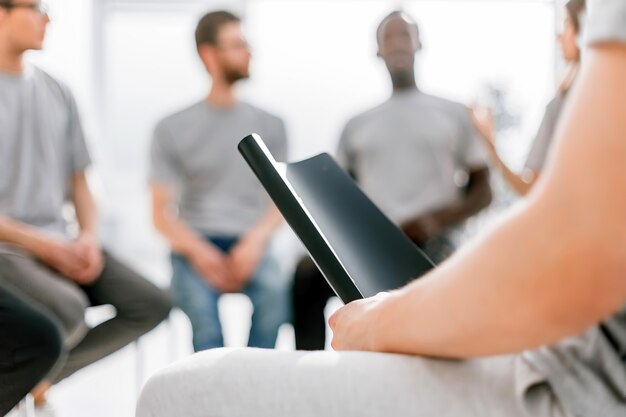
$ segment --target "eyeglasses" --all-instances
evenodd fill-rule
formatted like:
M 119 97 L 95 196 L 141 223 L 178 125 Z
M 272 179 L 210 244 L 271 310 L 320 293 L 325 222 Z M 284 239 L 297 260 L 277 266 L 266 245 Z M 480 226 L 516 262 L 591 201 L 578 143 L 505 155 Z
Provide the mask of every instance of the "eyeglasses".
M 243 40 L 236 42 L 217 45 L 216 44 L 217 49 L 224 50 L 250 50 L 251 48 L 248 42 L 244 40 Z
M 35 11 L 41 15 L 48 15 L 48 9 L 46 5 L 40 2 L 32 3 L 8 3 L 0 1 L 0 7 L 7 9 L 15 9 L 19 8 L 28 9 Z

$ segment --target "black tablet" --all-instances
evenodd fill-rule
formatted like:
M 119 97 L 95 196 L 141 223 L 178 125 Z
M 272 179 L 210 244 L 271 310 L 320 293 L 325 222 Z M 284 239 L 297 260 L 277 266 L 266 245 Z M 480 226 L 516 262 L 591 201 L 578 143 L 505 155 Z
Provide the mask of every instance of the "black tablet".
M 259 135 L 253 134 L 243 139 L 237 147 L 289 225 L 304 245 L 314 261 L 334 291 L 344 303 L 400 287 L 430 270 L 435 266 L 422 251 L 411 241 L 381 212 L 352 179 L 335 161 L 330 155 L 324 153 L 302 161 L 291 163 L 277 163 Z

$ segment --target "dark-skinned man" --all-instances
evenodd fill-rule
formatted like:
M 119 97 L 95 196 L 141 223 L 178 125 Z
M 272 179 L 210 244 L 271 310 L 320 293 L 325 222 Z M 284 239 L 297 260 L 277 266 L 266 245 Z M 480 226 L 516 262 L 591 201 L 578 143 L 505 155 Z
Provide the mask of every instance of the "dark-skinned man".
M 383 59 L 390 75 L 392 90 L 392 96 L 382 104 L 351 119 L 343 129 L 336 156 L 340 163 L 356 180 L 365 192 L 389 218 L 397 224 L 436 263 L 442 262 L 455 250 L 450 234 L 452 230 L 490 204 L 491 196 L 486 150 L 482 148 L 473 126 L 469 110 L 463 105 L 424 93 L 416 86 L 415 57 L 422 47 L 418 25 L 404 12 L 396 11 L 384 18 L 377 30 L 378 56 Z M 311 260 L 307 257 L 298 264 L 294 282 L 294 323 L 297 348 L 303 350 L 323 350 L 325 343 L 324 307 L 333 293 Z

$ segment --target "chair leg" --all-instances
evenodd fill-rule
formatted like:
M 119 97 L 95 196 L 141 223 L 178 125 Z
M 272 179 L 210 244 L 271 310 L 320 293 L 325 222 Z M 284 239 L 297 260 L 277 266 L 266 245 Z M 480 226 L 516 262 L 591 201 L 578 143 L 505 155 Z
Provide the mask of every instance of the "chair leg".
M 29 394 L 17 405 L 18 417 L 35 417 L 35 407 L 33 395 Z
M 178 359 L 178 349 L 177 345 L 178 341 L 175 324 L 171 313 L 166 319 L 166 325 L 168 329 L 168 341 L 169 346 L 168 359 L 170 363 Z
M 141 344 L 141 339 L 139 339 L 134 342 L 135 352 L 135 371 L 136 393 L 136 398 L 139 398 L 143 384 L 145 375 L 144 365 L 144 361 L 143 352 Z

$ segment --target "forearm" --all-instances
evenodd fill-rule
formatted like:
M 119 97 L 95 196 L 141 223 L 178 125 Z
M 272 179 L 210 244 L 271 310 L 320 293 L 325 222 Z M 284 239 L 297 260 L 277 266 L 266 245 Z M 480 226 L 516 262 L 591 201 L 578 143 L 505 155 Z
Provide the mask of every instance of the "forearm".
M 256 223 L 254 227 L 247 232 L 246 237 L 257 240 L 259 243 L 264 244 L 270 239 L 274 232 L 282 222 L 282 216 L 274 204 L 271 204 L 267 211 L 260 220 Z
M 504 161 L 500 157 L 495 149 L 490 148 L 490 154 L 494 162 L 504 178 L 506 182 L 518 195 L 523 196 L 527 195 L 537 178 L 533 177 L 531 181 L 527 181 L 522 178 L 522 176 L 512 171 Z
M 173 252 L 177 253 L 186 257 L 191 258 L 198 248 L 205 244 L 204 239 L 183 221 L 177 217 L 174 211 L 175 201 L 175 189 L 167 184 L 151 184 L 152 206 L 152 217 L 154 226 L 168 241 Z
M 161 214 L 159 218 L 155 218 L 155 226 L 160 233 L 166 238 L 170 245 L 173 252 L 190 258 L 196 248 L 201 245 L 205 244 L 203 238 L 194 230 L 168 210 Z
M 34 254 L 40 253 L 45 247 L 47 240 L 45 236 L 44 236 L 34 228 L 30 226 L 13 220 L 4 216 L 0 216 L 0 242 L 4 242 L 19 247 L 28 252 Z
M 94 237 L 98 235 L 98 214 L 96 205 L 90 190 L 84 173 L 78 173 L 73 177 L 72 196 L 72 201 L 74 205 L 81 233 L 88 233 L 94 236 Z
M 466 192 L 463 196 L 454 203 L 442 209 L 430 214 L 436 225 L 439 230 L 445 229 L 456 225 L 464 221 L 470 217 L 478 213 L 491 203 L 492 194 L 489 182 L 489 174 L 487 168 L 476 174 L 471 174 L 477 178 L 470 178 L 470 183 Z
M 621 114 L 626 107 L 626 47 L 613 47 L 589 54 L 589 61 L 573 94 L 572 105 L 565 113 L 565 124 L 558 130 L 554 159 L 549 162 L 542 180 L 517 210 L 481 239 L 468 246 L 430 275 L 397 292 L 382 304 L 372 321 L 378 350 L 446 357 L 466 357 L 514 352 L 554 342 L 584 330 L 620 308 L 626 299 L 626 260 L 622 254 L 626 243 L 626 227 L 622 218 L 626 209 L 626 199 L 620 190 L 626 189 L 626 142 L 626 121 Z
M 548 217 L 545 211 L 537 209 L 522 209 L 484 238 L 465 248 L 425 279 L 419 280 L 399 291 L 387 302 L 375 326 L 380 350 L 394 352 L 458 358 L 514 352 L 554 342 L 566 336 L 574 334 L 597 322 L 620 305 L 622 299 L 603 282 L 598 284 L 588 277 L 612 277 L 612 283 L 626 271 L 615 267 L 615 262 L 604 262 L 605 257 L 593 255 L 607 249 L 606 244 L 583 232 L 569 232 L 559 226 L 563 220 L 563 212 Z

